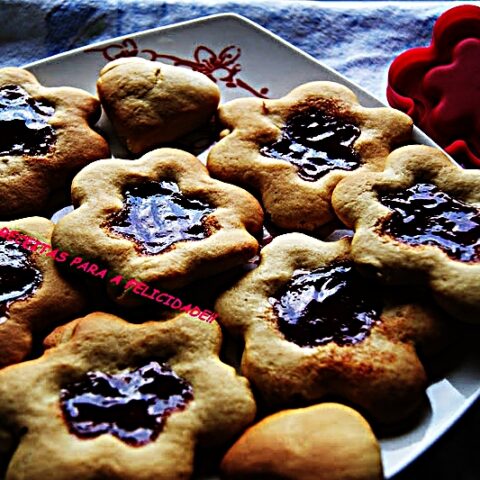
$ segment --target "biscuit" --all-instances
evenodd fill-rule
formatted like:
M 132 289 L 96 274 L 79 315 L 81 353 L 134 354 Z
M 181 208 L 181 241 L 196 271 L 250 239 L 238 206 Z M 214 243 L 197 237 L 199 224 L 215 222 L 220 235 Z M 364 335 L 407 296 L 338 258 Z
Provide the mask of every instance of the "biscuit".
M 60 275 L 56 268 L 56 263 L 65 260 L 49 247 L 53 223 L 46 219 L 38 217 L 31 217 L 15 221 L 0 223 L 0 367 L 19 362 L 30 353 L 32 346 L 32 337 L 44 332 L 48 329 L 78 314 L 85 305 L 84 297 L 65 279 Z
M 56 247 L 104 265 L 109 271 L 126 279 L 133 278 L 159 288 L 174 289 L 185 286 L 200 278 L 205 278 L 242 264 L 257 253 L 259 242 L 251 235 L 262 228 L 263 213 L 257 201 L 247 192 L 239 188 L 210 178 L 206 169 L 198 159 L 183 151 L 171 149 L 157 149 L 134 161 L 120 160 L 100 161 L 84 169 L 75 177 L 72 187 L 72 198 L 76 209 L 58 221 L 53 236 L 53 242 Z
M 381 170 L 388 154 L 394 146 L 407 141 L 411 136 L 412 120 L 406 115 L 390 108 L 366 108 L 361 106 L 353 92 L 340 84 L 319 81 L 301 85 L 282 98 L 274 100 L 252 98 L 236 99 L 219 107 L 219 119 L 224 128 L 223 139 L 212 148 L 208 157 L 207 166 L 213 177 L 258 191 L 264 207 L 275 226 L 287 229 L 296 229 L 312 231 L 335 218 L 330 203 L 332 190 L 340 180 L 355 171 Z
M 461 320 L 476 323 L 480 322 L 480 170 L 464 170 L 454 164 L 438 149 L 424 146 L 408 146 L 397 150 L 390 155 L 385 171 L 381 173 L 365 173 L 342 181 L 334 192 L 333 203 L 336 213 L 344 223 L 355 229 L 352 245 L 352 255 L 355 261 L 369 273 L 390 284 L 420 284 L 428 286 L 441 306 L 452 315 Z
M 141 153 L 167 142 L 173 141 L 207 123 L 215 113 L 220 99 L 220 91 L 217 85 L 204 74 L 186 69 L 140 58 L 122 58 L 109 63 L 101 70 L 97 85 L 98 93 L 103 106 L 117 134 L 131 152 L 135 154 Z
M 222 478 L 226 480 L 263 480 L 267 478 L 280 478 L 284 480 L 383 480 L 380 447 L 369 425 L 361 415 L 351 408 L 335 403 L 326 403 L 306 408 L 282 411 L 266 418 L 248 429 L 224 456 L 221 466 Z
M 2 68 L 0 72 L 0 195 L 2 199 L 0 206 L 0 217 L 4 219 L 13 218 L 28 214 L 49 213 L 62 201 L 68 199 L 69 181 L 82 167 L 95 160 L 109 156 L 109 149 L 105 140 L 90 127 L 100 116 L 100 103 L 95 97 L 80 89 L 67 87 L 47 88 L 39 84 L 35 77 L 27 71 L 19 68 Z
M 417 354 L 418 349 L 425 356 L 430 356 L 445 345 L 445 322 L 432 308 L 385 292 L 373 281 L 369 282 L 358 274 L 351 260 L 349 238 L 334 242 L 323 242 L 299 233 L 292 233 L 277 237 L 261 251 L 261 264 L 219 297 L 215 305 L 220 323 L 233 333 L 243 335 L 245 347 L 241 362 L 241 371 L 248 378 L 268 407 L 286 407 L 301 402 L 314 403 L 325 397 L 340 398 L 361 408 L 371 418 L 386 425 L 400 422 L 414 412 L 422 401 L 427 383 L 425 370 Z
M 143 480 L 151 479 L 176 480 L 191 478 L 195 449 L 199 446 L 218 448 L 238 434 L 254 419 L 256 407 L 246 379 L 238 376 L 233 369 L 218 359 L 222 332 L 217 324 L 209 324 L 181 315 L 168 322 L 151 321 L 138 325 L 130 324 L 115 316 L 97 312 L 59 328 L 46 339 L 48 349 L 41 358 L 3 369 L 0 374 L 0 432 L 6 431 L 17 443 L 8 466 L 6 477 L 39 480 L 50 478 L 57 480 L 113 478 Z

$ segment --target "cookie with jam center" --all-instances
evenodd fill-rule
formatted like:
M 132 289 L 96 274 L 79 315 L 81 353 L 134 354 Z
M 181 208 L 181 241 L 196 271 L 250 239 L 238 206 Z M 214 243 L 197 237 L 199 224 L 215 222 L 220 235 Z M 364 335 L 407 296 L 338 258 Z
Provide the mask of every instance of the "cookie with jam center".
M 389 284 L 419 284 L 428 286 L 441 306 L 456 318 L 469 322 L 478 323 L 480 318 L 480 172 L 476 170 L 464 170 L 454 164 L 440 150 L 424 146 L 408 146 L 397 150 L 389 156 L 384 173 L 365 173 L 346 179 L 339 184 L 333 194 L 333 205 L 337 214 L 344 223 L 355 230 L 352 245 L 352 257 L 366 272 Z
M 421 404 L 427 384 L 426 372 L 417 351 L 427 358 L 445 345 L 446 325 L 440 314 L 426 303 L 413 302 L 411 298 L 383 289 L 377 282 L 366 279 L 357 271 L 350 254 L 350 240 L 345 238 L 335 242 L 323 242 L 299 233 L 292 233 L 277 237 L 261 251 L 261 264 L 219 297 L 215 306 L 221 324 L 233 333 L 244 337 L 245 347 L 241 362 L 241 370 L 254 386 L 267 406 L 276 408 L 317 402 L 326 397 L 339 398 L 360 408 L 376 421 L 387 424 L 400 422 L 413 413 Z
M 82 294 L 66 279 L 57 271 L 56 262 L 66 260 L 50 248 L 50 241 L 54 223 L 46 219 L 38 217 L 31 217 L 15 221 L 0 223 L 0 367 L 20 362 L 30 353 L 32 346 L 32 337 L 38 336 L 55 326 L 78 315 L 87 303 Z
M 220 99 L 220 90 L 215 82 L 202 73 L 141 58 L 121 58 L 108 63 L 101 71 L 97 83 L 97 89 L 102 104 L 118 135 L 131 153 L 140 154 L 166 143 L 171 142 L 206 124 L 215 115 Z
M 259 204 L 249 193 L 237 187 L 212 179 L 203 165 L 197 158 L 183 151 L 172 149 L 158 149 L 147 154 L 138 160 L 103 160 L 87 167 L 75 177 L 72 187 L 72 198 L 76 209 L 60 220 L 54 229 L 53 242 L 56 247 L 105 266 L 112 275 L 120 275 L 125 279 L 132 278 L 161 289 L 176 289 L 187 285 L 198 279 L 205 278 L 242 264 L 257 253 L 259 242 L 252 236 L 262 228 L 263 213 Z
M 97 98 L 80 89 L 69 87 L 48 88 L 41 85 L 31 73 L 20 68 L 0 68 L 0 193 L 2 200 L 0 207 L 0 218 L 7 219 L 39 213 L 48 215 L 63 202 L 67 201 L 71 178 L 83 167 L 94 160 L 109 157 L 109 148 L 105 139 L 92 129 L 92 125 L 97 121 L 100 115 L 100 103 Z
M 42 357 L 0 371 L 0 436 L 12 440 L 11 451 L 8 458 L 7 477 L 16 478 L 23 476 L 32 480 L 54 478 L 58 480 L 112 478 L 119 479 L 187 479 L 192 477 L 195 449 L 200 446 L 211 449 L 221 449 L 253 421 L 257 409 L 247 380 L 237 374 L 233 368 L 221 362 L 218 356 L 222 336 L 219 324 L 209 324 L 192 318 L 185 314 L 165 322 L 149 321 L 136 326 L 110 314 L 96 312 L 58 328 L 44 340 L 47 350 Z
M 357 171 L 372 170 L 382 170 L 388 153 L 398 145 L 406 143 L 411 138 L 412 122 L 408 116 L 391 108 L 366 108 L 360 105 L 353 92 L 339 83 L 317 81 L 304 84 L 294 89 L 282 98 L 271 100 L 252 98 L 237 99 L 219 106 L 219 119 L 224 128 L 221 141 L 212 148 L 208 157 L 207 166 L 213 177 L 252 189 L 259 193 L 264 207 L 274 224 L 282 229 L 309 231 L 315 230 L 335 218 L 331 205 L 331 194 L 336 184 L 343 178 Z

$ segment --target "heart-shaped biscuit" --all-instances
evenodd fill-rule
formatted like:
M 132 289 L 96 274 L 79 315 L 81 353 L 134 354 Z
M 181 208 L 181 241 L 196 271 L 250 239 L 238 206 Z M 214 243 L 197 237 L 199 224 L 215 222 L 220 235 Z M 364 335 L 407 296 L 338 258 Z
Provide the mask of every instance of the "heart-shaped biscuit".
M 221 464 L 222 479 L 227 480 L 281 479 L 286 480 L 379 480 L 383 477 L 379 445 L 370 427 L 360 414 L 348 407 L 334 403 L 324 403 L 306 408 L 282 411 L 268 417 L 247 430 L 228 451 Z
M 139 154 L 161 144 L 172 141 L 194 130 L 209 120 L 216 111 L 220 98 L 220 90 L 214 82 L 201 73 L 136 57 L 134 58 L 122 58 L 109 63 L 101 70 L 97 85 L 98 93 L 103 106 L 118 135 L 132 153 Z

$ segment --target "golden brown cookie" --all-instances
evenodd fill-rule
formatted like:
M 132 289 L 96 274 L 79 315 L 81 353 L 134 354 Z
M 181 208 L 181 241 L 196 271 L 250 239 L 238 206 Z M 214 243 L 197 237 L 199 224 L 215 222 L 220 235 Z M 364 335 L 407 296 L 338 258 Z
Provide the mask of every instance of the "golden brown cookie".
M 56 330 L 46 341 L 49 350 L 39 359 L 6 368 L 0 374 L 0 430 L 8 432 L 18 443 L 8 466 L 6 478 L 26 478 L 30 480 L 111 479 L 179 480 L 191 478 L 195 448 L 199 446 L 218 447 L 242 431 L 255 417 L 255 404 L 246 379 L 238 376 L 233 369 L 218 359 L 222 332 L 217 324 L 209 324 L 181 315 L 170 321 L 132 325 L 115 316 L 103 313 L 93 313 Z
M 46 219 L 38 217 L 31 217 L 15 221 L 0 223 L 0 367 L 19 362 L 30 353 L 32 345 L 32 335 L 39 334 L 79 313 L 85 305 L 84 297 L 65 279 L 57 271 L 56 264 L 66 261 L 65 255 L 53 250 L 50 245 L 51 234 L 53 230 L 53 223 Z
M 97 85 L 100 99 L 117 133 L 131 152 L 136 154 L 144 152 L 163 143 L 175 140 L 208 122 L 216 111 L 220 98 L 220 91 L 217 85 L 204 74 L 186 69 L 140 58 L 122 58 L 109 63 L 101 70 Z
M 241 371 L 252 383 L 268 406 L 283 407 L 305 401 L 313 403 L 327 396 L 341 398 L 362 408 L 372 418 L 384 423 L 394 423 L 403 420 L 417 408 L 424 397 L 427 380 L 424 368 L 417 355 L 417 349 L 427 356 L 437 351 L 445 342 L 445 325 L 437 313 L 427 306 L 407 301 L 381 289 L 374 281 L 370 282 L 359 275 L 351 261 L 349 238 L 334 242 L 323 242 L 301 234 L 293 233 L 277 237 L 262 250 L 260 266 L 246 275 L 239 282 L 219 297 L 215 306 L 221 324 L 234 333 L 242 335 L 246 343 L 241 363 Z
M 283 98 L 273 100 L 253 98 L 237 99 L 222 105 L 219 109 L 220 120 L 225 129 L 223 139 L 213 147 L 209 154 L 207 166 L 213 176 L 222 180 L 249 187 L 259 192 L 265 209 L 276 226 L 286 229 L 313 230 L 332 220 L 334 216 L 330 203 L 332 190 L 339 181 L 354 171 L 381 170 L 388 154 L 394 147 L 410 138 L 412 123 L 408 116 L 390 108 L 366 108 L 361 106 L 353 92 L 340 84 L 319 81 L 300 85 Z
M 397 150 L 390 155 L 385 171 L 381 173 L 365 173 L 342 181 L 334 192 L 333 203 L 336 212 L 343 222 L 356 230 L 352 244 L 352 255 L 355 261 L 368 272 L 389 283 L 396 284 L 419 284 L 428 285 L 443 308 L 460 320 L 476 323 L 480 322 L 480 170 L 464 170 L 454 164 L 439 150 L 424 146 L 409 146 Z
M 247 430 L 226 454 L 221 464 L 222 478 L 226 480 L 264 480 L 268 478 L 280 478 L 284 480 L 379 480 L 383 479 L 380 447 L 369 425 L 359 413 L 348 407 L 334 403 L 325 403 L 307 408 L 283 411 L 267 417 Z
M 64 202 L 68 197 L 69 187 L 68 183 L 75 173 L 92 161 L 109 156 L 109 149 L 105 140 L 90 127 L 100 116 L 100 103 L 95 97 L 80 89 L 68 87 L 47 88 L 39 84 L 35 77 L 27 71 L 19 68 L 2 68 L 0 72 L 0 195 L 2 199 L 0 206 L 0 216 L 5 219 L 27 214 L 50 212 L 62 198 Z
M 157 149 L 135 161 L 119 160 L 100 161 L 84 169 L 75 177 L 72 187 L 72 198 L 76 209 L 61 219 L 55 227 L 53 241 L 56 247 L 105 266 L 113 274 L 147 283 L 158 288 L 173 289 L 187 285 L 197 279 L 208 277 L 241 264 L 256 254 L 259 242 L 250 234 L 261 230 L 263 215 L 258 202 L 247 192 L 237 187 L 210 178 L 206 169 L 197 158 L 183 151 L 171 149 Z

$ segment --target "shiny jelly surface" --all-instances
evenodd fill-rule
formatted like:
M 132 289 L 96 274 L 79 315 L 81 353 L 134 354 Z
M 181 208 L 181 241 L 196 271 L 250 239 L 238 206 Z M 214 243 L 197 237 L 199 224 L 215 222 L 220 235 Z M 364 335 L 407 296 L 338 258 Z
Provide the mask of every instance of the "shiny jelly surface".
M 3 323 L 8 317 L 9 306 L 14 302 L 18 300 L 24 299 L 33 294 L 41 283 L 42 279 L 42 275 L 31 259 L 31 253 L 24 250 L 15 242 L 2 240 L 0 242 L 0 323 Z
M 23 155 L 32 156 L 45 155 L 49 153 L 55 141 L 55 132 L 47 120 L 54 115 L 54 108 L 34 99 L 21 87 L 13 85 L 0 87 L 0 156 L 13 155 Z
M 92 438 L 104 434 L 111 434 L 128 444 L 134 446 L 142 446 L 156 439 L 161 432 L 169 415 L 177 411 L 184 410 L 193 397 L 193 390 L 190 384 L 175 373 L 168 364 L 152 361 L 146 365 L 135 370 L 112 374 L 108 374 L 100 371 L 88 372 L 82 380 L 66 386 L 60 393 L 60 402 L 63 413 L 71 432 L 82 438 Z
M 261 154 L 267 157 L 284 160 L 289 162 L 297 167 L 299 177 L 307 181 L 316 181 L 333 170 L 354 170 L 360 166 L 360 157 L 352 146 L 361 133 L 359 128 L 353 124 L 317 109 L 309 109 L 290 118 L 282 130 L 281 138 L 272 144 L 261 148 Z
M 130 187 L 124 192 L 124 204 L 123 209 L 109 219 L 109 230 L 133 241 L 142 253 L 152 255 L 160 253 L 180 241 L 195 240 L 200 240 L 209 236 L 210 232 L 205 220 L 208 215 L 214 211 L 208 204 L 199 200 L 186 198 L 179 189 L 178 185 L 170 180 L 160 182 L 151 182 Z
M 349 262 L 333 264 L 310 271 L 298 270 L 294 272 L 291 279 L 277 295 L 269 299 L 276 315 L 278 328 L 286 339 L 302 347 L 314 347 L 333 342 L 341 346 L 359 343 L 369 335 L 372 327 L 379 320 L 382 306 L 378 290 L 373 282 L 367 282 L 358 274 Z
M 446 253 L 450 258 L 465 262 L 478 262 L 480 258 L 480 209 L 453 198 L 433 184 L 425 183 L 419 183 L 399 192 L 391 192 L 379 194 L 379 201 L 394 212 L 381 225 L 381 232 L 410 245 L 429 245 L 438 247 Z

